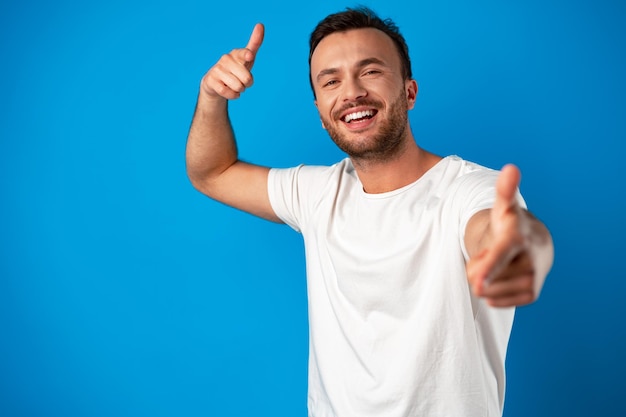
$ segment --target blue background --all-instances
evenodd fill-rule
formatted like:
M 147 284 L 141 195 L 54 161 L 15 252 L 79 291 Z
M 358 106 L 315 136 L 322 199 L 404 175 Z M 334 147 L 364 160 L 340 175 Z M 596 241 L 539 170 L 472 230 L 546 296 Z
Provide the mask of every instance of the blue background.
M 330 3 L 169 1 L 43 2 L 29 0 L 3 2 L 0 11 L 0 416 L 306 416 L 307 313 L 302 238 L 286 226 L 272 224 L 215 203 L 193 190 L 185 175 L 184 147 L 201 76 L 224 53 L 245 45 L 255 22 L 266 23 L 266 37 L 254 69 L 256 85 L 230 107 L 242 158 L 270 166 L 331 163 L 343 157 L 322 131 L 307 82 L 308 33 L 323 16 L 354 4 Z M 626 205 L 622 156 L 626 139 L 626 3 L 619 1 L 435 1 L 375 0 L 363 2 L 398 23 L 408 41 L 420 92 L 410 118 L 418 143 L 441 155 L 454 154 L 496 168 L 513 161 L 523 169 L 522 190 L 531 209 L 550 226 L 556 243 L 556 262 L 539 302 L 518 311 L 509 350 L 506 416 L 553 416 L 626 415 L 622 398 L 626 368 L 624 241 Z

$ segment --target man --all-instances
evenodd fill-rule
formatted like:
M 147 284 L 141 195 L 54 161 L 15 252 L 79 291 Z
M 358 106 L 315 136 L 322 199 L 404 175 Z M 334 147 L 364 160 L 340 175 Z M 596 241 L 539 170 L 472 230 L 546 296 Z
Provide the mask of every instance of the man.
M 406 112 L 414 107 L 418 87 L 412 77 L 407 44 L 392 21 L 382 20 L 365 7 L 331 15 L 318 24 L 310 38 L 310 80 L 323 128 L 349 157 L 330 167 L 301 166 L 289 169 L 269 169 L 239 161 L 226 101 L 238 98 L 252 83 L 251 71 L 263 38 L 263 25 L 255 26 L 247 46 L 224 55 L 204 76 L 187 144 L 188 175 L 196 188 L 216 200 L 276 222 L 284 222 L 303 234 L 306 249 L 310 331 L 308 414 L 315 417 L 388 416 L 501 416 L 504 397 L 504 360 L 515 307 L 535 301 L 554 258 L 551 236 L 544 225 L 522 208 L 523 202 L 517 191 L 521 173 L 511 164 L 498 173 L 454 156 L 442 158 L 420 148 L 413 137 Z

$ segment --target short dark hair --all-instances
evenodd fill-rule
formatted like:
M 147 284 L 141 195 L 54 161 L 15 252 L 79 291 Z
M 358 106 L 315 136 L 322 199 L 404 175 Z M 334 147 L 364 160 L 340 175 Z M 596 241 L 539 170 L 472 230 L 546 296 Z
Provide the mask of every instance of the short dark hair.
M 309 56 L 309 79 L 314 95 L 315 93 L 310 71 L 311 59 L 314 51 L 320 42 L 327 36 L 336 32 L 343 32 L 354 29 L 369 28 L 378 29 L 390 37 L 394 43 L 399 54 L 402 66 L 402 74 L 405 80 L 412 79 L 412 73 L 408 47 L 396 24 L 390 18 L 382 19 L 372 10 L 364 6 L 360 6 L 355 8 L 348 8 L 344 11 L 332 14 L 320 21 L 311 34 L 309 42 L 310 49 Z

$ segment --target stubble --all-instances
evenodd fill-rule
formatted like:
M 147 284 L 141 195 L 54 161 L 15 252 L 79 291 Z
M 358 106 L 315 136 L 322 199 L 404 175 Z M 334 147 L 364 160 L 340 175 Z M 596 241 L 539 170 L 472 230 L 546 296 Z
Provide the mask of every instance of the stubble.
M 343 151 L 355 162 L 382 162 L 392 159 L 401 152 L 406 137 L 408 122 L 408 108 L 404 89 L 392 103 L 386 118 L 381 120 L 378 130 L 373 133 L 348 133 L 340 129 L 336 120 L 330 121 L 321 118 L 329 135 L 338 147 Z M 381 105 L 374 101 L 363 100 L 353 103 L 351 107 L 366 105 L 374 107 L 380 112 Z M 378 112 L 377 117 L 382 116 Z

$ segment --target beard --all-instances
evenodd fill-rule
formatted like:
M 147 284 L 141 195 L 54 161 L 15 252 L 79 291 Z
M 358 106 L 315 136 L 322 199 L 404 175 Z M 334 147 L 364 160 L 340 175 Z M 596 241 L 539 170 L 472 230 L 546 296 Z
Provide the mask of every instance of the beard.
M 405 138 L 408 121 L 408 109 L 404 89 L 391 104 L 386 118 L 381 120 L 377 132 L 371 133 L 348 133 L 332 122 L 340 119 L 338 115 L 349 108 L 360 106 L 369 106 L 379 110 L 376 116 L 383 115 L 379 112 L 383 105 L 377 101 L 365 99 L 350 104 L 333 113 L 333 121 L 329 121 L 322 117 L 323 122 L 329 135 L 336 145 L 351 158 L 362 161 L 379 162 L 391 159 L 400 152 Z

